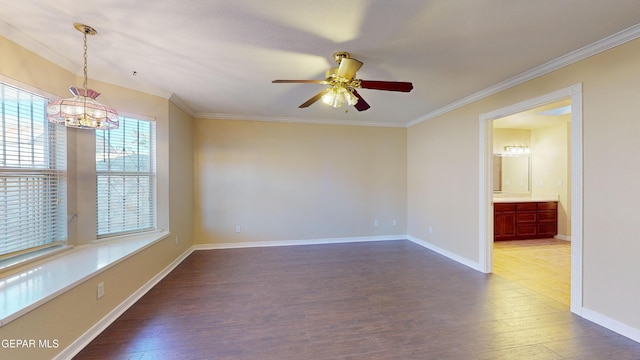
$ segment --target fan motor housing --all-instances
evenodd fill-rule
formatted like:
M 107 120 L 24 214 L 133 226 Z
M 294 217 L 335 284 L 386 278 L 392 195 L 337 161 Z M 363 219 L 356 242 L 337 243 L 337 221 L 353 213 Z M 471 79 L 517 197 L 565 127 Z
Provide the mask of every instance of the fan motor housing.
M 334 52 L 333 57 L 334 61 L 338 64 L 340 64 L 342 59 L 345 58 L 351 58 L 350 54 L 348 52 L 344 51 L 339 51 L 335 53 Z

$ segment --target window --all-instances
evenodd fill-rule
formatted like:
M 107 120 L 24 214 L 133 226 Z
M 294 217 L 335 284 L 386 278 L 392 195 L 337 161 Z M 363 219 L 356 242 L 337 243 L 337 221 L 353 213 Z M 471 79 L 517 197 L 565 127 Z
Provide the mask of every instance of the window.
M 121 117 L 119 128 L 112 130 L 96 131 L 97 218 L 97 237 L 104 237 L 155 229 L 156 218 L 155 122 Z
M 64 243 L 67 237 L 66 216 L 66 187 L 64 170 L 66 163 L 66 127 L 48 123 L 46 119 L 46 111 L 47 99 L 5 84 L 0 83 L 0 259 Z

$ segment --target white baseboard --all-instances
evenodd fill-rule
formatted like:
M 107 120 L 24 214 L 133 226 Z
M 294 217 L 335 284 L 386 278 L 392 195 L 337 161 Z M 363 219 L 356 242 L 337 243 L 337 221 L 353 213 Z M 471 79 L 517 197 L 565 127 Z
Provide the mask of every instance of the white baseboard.
M 389 235 L 387 236 L 371 236 L 357 237 L 335 238 L 314 239 L 300 240 L 272 241 L 250 242 L 223 243 L 209 244 L 194 244 L 195 250 L 206 250 L 223 249 L 240 248 L 263 247 L 288 246 L 301 245 L 331 244 L 344 243 L 383 241 L 406 240 L 408 235 Z
M 571 242 L 571 236 L 567 235 L 561 235 L 559 234 L 554 236 L 555 239 L 567 241 Z
M 435 252 L 446 257 L 478 271 L 482 272 L 479 262 L 475 262 L 443 249 L 437 246 L 412 236 L 407 236 L 407 239 L 417 244 Z
M 187 257 L 193 252 L 194 247 L 191 247 L 160 272 L 132 294 L 71 344 L 56 356 L 53 360 L 71 359 L 94 339 L 120 316 L 158 283 L 174 269 Z
M 619 334 L 640 343 L 640 329 L 634 328 L 617 320 L 610 318 L 595 311 L 586 308 L 582 308 L 582 317 L 615 332 Z

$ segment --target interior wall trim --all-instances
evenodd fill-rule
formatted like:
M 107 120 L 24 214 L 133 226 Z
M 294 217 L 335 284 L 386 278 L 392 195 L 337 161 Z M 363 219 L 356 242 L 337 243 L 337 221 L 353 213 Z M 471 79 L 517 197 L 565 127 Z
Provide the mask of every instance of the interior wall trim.
M 640 37 L 640 23 L 625 30 L 619 32 L 569 53 L 522 73 L 504 81 L 475 93 L 435 110 L 407 123 L 407 128 L 444 114 L 474 102 L 546 74 L 584 59 L 628 42 Z
M 409 235 L 387 235 L 385 236 L 371 236 L 355 237 L 333 238 L 296 240 L 274 241 L 245 242 L 223 243 L 201 244 L 195 244 L 194 246 L 195 250 L 211 250 L 222 249 L 245 248 L 264 247 L 287 246 L 310 245 L 347 243 L 381 241 L 388 241 L 407 240 Z
M 608 317 L 593 310 L 586 308 L 582 308 L 582 316 L 586 319 L 604 327 L 630 339 L 640 343 L 640 329 L 635 328 L 614 319 Z
M 493 241 L 493 196 L 491 187 L 492 165 L 491 158 L 493 141 L 492 134 L 492 121 L 499 118 L 526 110 L 558 100 L 570 98 L 572 106 L 571 123 L 571 222 L 571 311 L 580 316 L 583 308 L 583 186 L 583 159 L 582 82 L 546 94 L 479 115 L 479 191 L 479 229 L 478 237 L 480 270 L 486 273 L 492 273 Z
M 268 116 L 246 115 L 242 115 L 218 113 L 195 113 L 193 117 L 197 119 L 224 120 L 253 121 L 287 123 L 305 124 L 328 125 L 360 126 L 381 127 L 390 127 L 405 128 L 407 127 L 403 124 L 380 122 L 371 122 L 347 120 L 303 118 L 299 117 L 280 117 Z
M 479 263 L 473 261 L 449 251 L 448 251 L 428 242 L 413 236 L 407 236 L 408 239 L 416 244 L 426 248 L 437 253 L 477 271 L 482 271 Z

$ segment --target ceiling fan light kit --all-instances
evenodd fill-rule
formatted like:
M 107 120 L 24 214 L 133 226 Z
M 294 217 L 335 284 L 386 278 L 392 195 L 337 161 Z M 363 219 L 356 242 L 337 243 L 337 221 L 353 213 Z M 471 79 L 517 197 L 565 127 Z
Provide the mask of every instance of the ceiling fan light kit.
M 329 87 L 321 91 L 298 107 L 303 108 L 307 107 L 321 99 L 323 103 L 336 108 L 342 107 L 345 104 L 353 106 L 359 111 L 364 111 L 370 108 L 369 105 L 355 89 L 360 88 L 378 90 L 404 92 L 410 92 L 413 88 L 412 83 L 408 82 L 376 81 L 356 79 L 355 76 L 357 71 L 362 67 L 363 63 L 351 57 L 349 53 L 344 51 L 340 51 L 333 54 L 334 59 L 339 66 L 328 69 L 324 80 L 273 80 L 272 83 L 314 83 L 318 84 L 329 85 Z
M 359 100 L 349 89 L 343 86 L 337 85 L 329 89 L 322 97 L 322 101 L 326 104 L 335 108 L 342 107 L 345 103 L 351 106 L 355 105 Z

